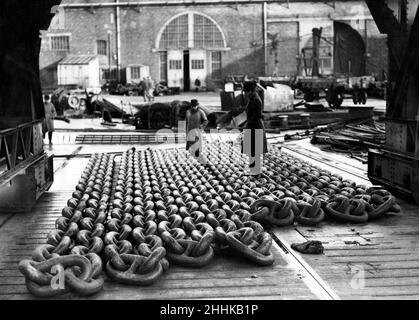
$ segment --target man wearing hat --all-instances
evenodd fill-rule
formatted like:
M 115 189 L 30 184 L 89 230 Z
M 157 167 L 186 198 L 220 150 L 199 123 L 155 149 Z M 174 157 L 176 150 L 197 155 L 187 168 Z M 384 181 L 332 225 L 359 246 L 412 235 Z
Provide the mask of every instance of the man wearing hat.
M 202 152 L 202 130 L 204 130 L 208 123 L 207 117 L 204 111 L 199 108 L 199 102 L 195 99 L 191 99 L 191 109 L 187 111 L 186 118 L 186 131 L 187 135 L 186 140 L 186 150 L 192 149 L 190 151 L 192 155 L 199 158 Z
M 256 83 L 252 81 L 246 81 L 243 86 L 243 92 L 248 101 L 247 105 L 245 108 L 247 116 L 247 122 L 244 130 L 242 152 L 249 156 L 249 164 L 250 174 L 256 176 L 261 173 L 262 155 L 263 154 L 268 152 L 267 142 L 264 128 L 263 117 L 263 104 L 259 96 L 256 91 Z

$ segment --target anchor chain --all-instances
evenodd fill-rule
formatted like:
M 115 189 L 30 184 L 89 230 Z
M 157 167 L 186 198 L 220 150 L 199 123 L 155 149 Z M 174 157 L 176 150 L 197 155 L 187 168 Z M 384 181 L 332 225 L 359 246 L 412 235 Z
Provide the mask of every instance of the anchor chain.
M 155 198 L 151 192 L 149 177 L 153 172 L 147 165 L 142 154 L 137 152 L 133 148 L 123 153 L 116 182 L 114 197 L 107 225 L 109 231 L 106 235 L 105 240 L 106 246 L 105 250 L 106 264 L 106 272 L 113 280 L 126 284 L 146 286 L 155 282 L 169 266 L 165 258 L 166 251 L 161 240 L 156 234 L 156 214 L 153 209 Z
M 38 247 L 33 251 L 32 260 L 22 260 L 19 264 L 19 269 L 25 277 L 28 290 L 33 294 L 40 297 L 52 297 L 72 292 L 82 295 L 90 295 L 98 292 L 102 289 L 104 282 L 102 275 L 102 261 L 99 255 L 103 249 L 104 221 L 106 217 L 105 211 L 110 191 L 110 178 L 112 174 L 113 156 L 95 154 L 90 159 L 77 185 L 75 190 L 62 211 L 62 216 L 57 219 L 55 225 L 56 229 L 48 234 L 46 244 Z M 56 278 L 52 273 L 55 268 L 59 272 L 63 272 L 64 277 L 57 276 L 61 283 L 53 285 L 52 280 Z

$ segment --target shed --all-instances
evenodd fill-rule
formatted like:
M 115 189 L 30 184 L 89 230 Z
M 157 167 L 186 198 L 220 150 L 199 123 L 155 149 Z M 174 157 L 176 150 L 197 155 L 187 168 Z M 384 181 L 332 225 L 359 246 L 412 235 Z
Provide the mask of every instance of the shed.
M 77 85 L 77 87 L 90 88 L 100 87 L 99 66 L 99 60 L 97 56 L 91 55 L 69 55 L 59 62 L 58 67 L 58 85 L 60 86 Z

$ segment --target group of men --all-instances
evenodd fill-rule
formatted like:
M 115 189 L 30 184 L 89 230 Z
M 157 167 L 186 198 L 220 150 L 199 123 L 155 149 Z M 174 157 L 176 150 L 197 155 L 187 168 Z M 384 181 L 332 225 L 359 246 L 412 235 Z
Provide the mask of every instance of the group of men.
M 246 123 L 243 129 L 243 135 L 241 143 L 241 152 L 249 156 L 249 175 L 257 177 L 261 174 L 262 160 L 262 155 L 268 152 L 268 148 L 263 121 L 263 103 L 257 91 L 255 82 L 248 81 L 243 84 L 243 91 L 245 98 L 246 104 L 241 107 L 241 111 L 245 111 L 247 119 Z M 199 108 L 199 102 L 194 98 L 191 102 L 191 109 L 187 112 L 186 121 L 186 148 L 199 162 L 205 162 L 202 153 L 202 133 L 209 122 L 204 111 Z
M 263 122 L 263 104 L 261 99 L 256 91 L 256 83 L 248 81 L 244 83 L 243 91 L 247 104 L 241 107 L 242 111 L 246 111 L 247 120 L 243 131 L 242 146 L 242 152 L 249 156 L 249 163 L 250 175 L 256 176 L 260 174 L 262 157 L 263 154 L 268 152 L 267 142 Z M 202 158 L 202 133 L 208 124 L 207 116 L 200 106 L 196 99 L 191 99 L 191 107 L 186 116 L 186 149 L 201 162 Z M 44 98 L 45 112 L 45 117 L 43 129 L 44 135 L 48 132 L 49 143 L 52 144 L 52 133 L 54 130 L 54 124 L 53 120 L 57 115 L 54 106 L 50 100 L 50 98 L 47 94 Z M 149 77 L 143 80 L 144 92 L 144 99 L 146 102 L 146 96 L 150 101 L 154 100 L 153 92 L 154 88 L 154 81 Z

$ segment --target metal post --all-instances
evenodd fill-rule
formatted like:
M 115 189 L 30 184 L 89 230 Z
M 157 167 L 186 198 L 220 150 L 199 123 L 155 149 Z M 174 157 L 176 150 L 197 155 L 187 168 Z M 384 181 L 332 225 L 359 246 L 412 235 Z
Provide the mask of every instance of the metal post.
M 121 78 L 120 72 L 121 66 L 121 52 L 120 29 L 120 6 L 118 5 L 116 5 L 116 20 L 115 18 L 116 26 L 116 43 L 117 71 L 117 81 L 120 82 Z M 115 0 L 116 4 L 120 3 L 119 2 L 119 0 Z
M 320 41 L 322 29 L 316 28 L 312 29 L 313 35 L 313 47 L 312 60 L 313 58 L 312 67 L 312 76 L 319 76 L 319 53 Z
M 266 77 L 268 74 L 268 59 L 267 40 L 267 31 L 268 33 L 267 26 L 267 4 L 265 1 L 262 5 L 263 17 L 263 35 L 264 55 L 264 72 Z
M 110 75 L 112 64 L 112 58 L 111 41 L 111 33 L 112 32 L 108 31 L 107 38 L 107 43 L 108 59 L 108 65 L 109 73 Z

